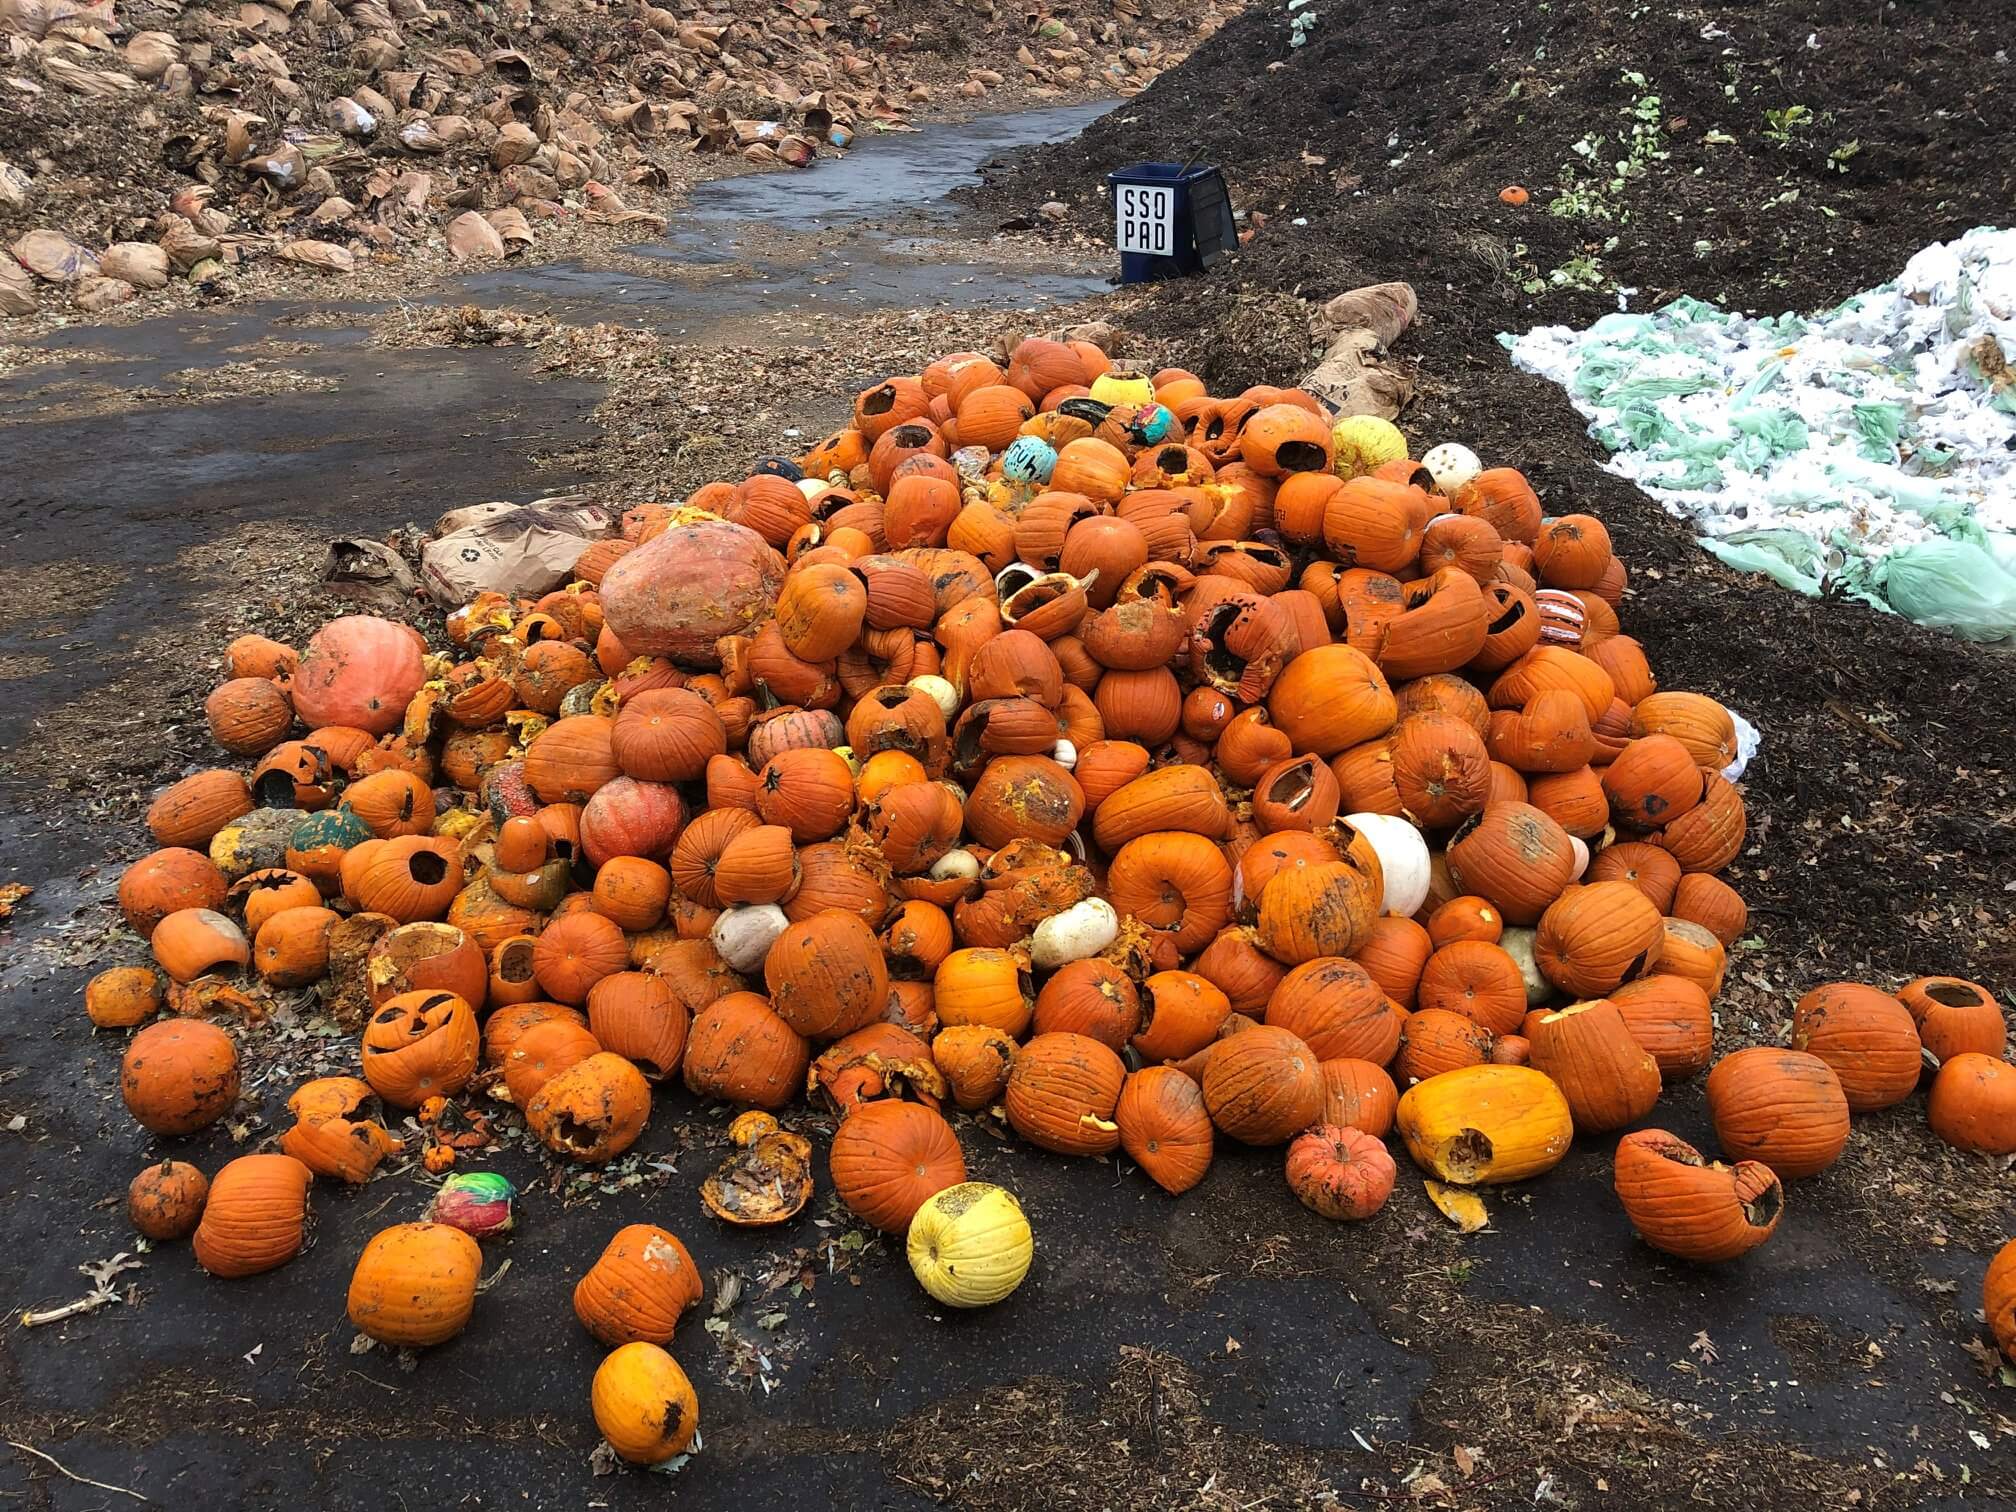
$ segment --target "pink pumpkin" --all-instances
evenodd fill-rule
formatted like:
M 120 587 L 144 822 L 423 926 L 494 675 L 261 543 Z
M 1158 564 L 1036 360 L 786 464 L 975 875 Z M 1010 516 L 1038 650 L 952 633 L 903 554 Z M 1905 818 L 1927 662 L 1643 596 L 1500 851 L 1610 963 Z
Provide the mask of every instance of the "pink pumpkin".
M 313 636 L 295 674 L 293 692 L 296 710 L 308 726 L 348 725 L 381 736 L 399 728 L 408 704 L 426 680 L 422 656 L 424 645 L 417 633 L 399 623 L 373 616 L 345 616 L 329 622 Z
M 771 614 L 785 574 L 785 560 L 754 531 L 726 521 L 705 520 L 676 525 L 622 557 L 604 576 L 600 591 L 608 629 L 635 655 L 666 656 L 684 666 L 717 666 L 716 641 L 727 635 L 752 633 Z
M 584 807 L 580 822 L 582 844 L 589 863 L 597 867 L 617 856 L 636 856 L 662 861 L 676 842 L 686 822 L 686 808 L 676 788 L 670 784 L 618 777 L 597 788 Z

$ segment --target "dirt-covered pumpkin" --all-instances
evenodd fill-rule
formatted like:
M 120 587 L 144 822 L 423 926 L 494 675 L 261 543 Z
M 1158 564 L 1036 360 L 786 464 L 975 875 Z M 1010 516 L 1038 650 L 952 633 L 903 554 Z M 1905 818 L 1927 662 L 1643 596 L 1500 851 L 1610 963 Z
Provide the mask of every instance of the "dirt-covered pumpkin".
M 1323 1124 L 1308 1129 L 1289 1145 L 1285 1170 L 1288 1185 L 1305 1207 L 1331 1220 L 1363 1220 L 1376 1214 L 1390 1196 L 1397 1174 L 1392 1157 L 1378 1138 L 1352 1127 Z
M 218 1120 L 236 1104 L 240 1088 L 239 1057 L 231 1036 L 215 1024 L 193 1019 L 174 1019 L 148 1024 L 131 1038 L 122 1063 L 120 1083 L 123 1100 L 136 1121 L 156 1135 L 175 1136 L 192 1133 Z
M 196 1227 L 207 1199 L 210 1182 L 201 1170 L 186 1162 L 165 1159 L 142 1170 L 129 1185 L 127 1197 L 127 1217 L 137 1231 L 149 1239 L 162 1243 L 187 1237 Z

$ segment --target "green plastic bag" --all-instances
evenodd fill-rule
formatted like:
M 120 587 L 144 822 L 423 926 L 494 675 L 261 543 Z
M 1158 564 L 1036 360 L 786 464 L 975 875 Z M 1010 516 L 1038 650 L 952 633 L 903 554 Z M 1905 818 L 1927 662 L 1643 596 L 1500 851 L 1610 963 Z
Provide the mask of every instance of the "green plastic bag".
M 1989 548 L 1970 540 L 1940 538 L 1902 548 L 1869 565 L 1868 579 L 1897 611 L 1930 627 L 1945 629 L 1965 639 L 1987 642 L 2016 638 L 2016 573 L 2010 572 Z
M 1823 550 L 1813 538 L 1793 529 L 1748 531 L 1721 538 L 1700 538 L 1698 544 L 1736 571 L 1762 573 L 1784 587 L 1813 598 L 1820 593 L 1826 564 Z

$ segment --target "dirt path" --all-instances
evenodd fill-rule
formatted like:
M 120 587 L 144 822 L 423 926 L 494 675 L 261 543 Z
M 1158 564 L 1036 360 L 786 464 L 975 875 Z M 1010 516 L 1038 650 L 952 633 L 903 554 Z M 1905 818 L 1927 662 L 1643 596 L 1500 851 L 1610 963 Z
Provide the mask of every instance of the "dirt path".
M 695 1192 L 724 1146 L 721 1117 L 669 1095 L 633 1159 L 561 1186 L 517 1146 L 493 1164 L 534 1189 L 474 1328 L 407 1371 L 380 1351 L 353 1355 L 342 1303 L 350 1260 L 370 1231 L 424 1207 L 424 1183 L 400 1172 L 357 1192 L 317 1190 L 317 1243 L 282 1273 L 234 1284 L 203 1277 L 180 1246 L 144 1257 L 125 1303 L 47 1330 L 0 1329 L 0 1425 L 84 1477 L 218 1509 L 644 1505 L 1080 1508 L 1991 1505 L 2014 1498 L 2009 1397 L 1970 1353 L 1980 1250 L 2005 1218 L 2007 1177 L 1928 1151 L 1915 1107 L 1860 1121 L 1850 1159 L 1791 1194 L 1798 1222 L 1740 1268 L 1711 1274 L 1660 1262 L 1634 1240 L 1609 1194 L 1605 1150 L 1591 1143 L 1542 1185 L 1491 1197 L 1492 1230 L 1458 1239 L 1408 1178 L 1377 1223 L 1344 1231 L 1315 1222 L 1292 1201 L 1268 1152 L 1226 1151 L 1203 1189 L 1175 1204 L 1138 1182 L 962 1128 L 973 1173 L 1019 1191 L 1039 1235 L 1038 1269 L 1010 1303 L 974 1318 L 933 1309 L 889 1241 L 863 1237 L 830 1202 L 779 1236 L 730 1233 L 702 1220 Z M 13 591 L 0 612 L 3 873 L 34 884 L 0 959 L 0 1306 L 48 1306 L 89 1288 L 75 1268 L 131 1246 L 115 1197 L 151 1147 L 118 1106 L 116 1047 L 89 1034 L 76 993 L 115 935 L 110 882 L 138 847 L 141 794 L 197 759 L 206 742 L 190 725 L 217 647 L 237 629 L 303 626 L 333 610 L 316 579 L 330 525 L 379 534 L 452 505 L 589 483 L 627 501 L 670 494 L 837 416 L 856 382 L 1014 327 L 1128 311 L 1125 299 L 1033 313 L 1038 302 L 1093 291 L 1103 266 L 905 215 L 750 239 L 661 283 L 636 266 L 553 271 L 531 298 L 485 287 L 474 309 L 262 310 L 63 337 L 50 360 L 0 379 L 0 489 Z M 591 1477 L 585 1383 L 598 1355 L 566 1301 L 583 1259 L 619 1224 L 648 1218 L 688 1239 L 716 1297 L 736 1273 L 740 1302 L 680 1337 L 703 1397 L 704 1452 L 674 1480 Z M 1692 687 L 1733 613 L 1664 536 L 1636 526 L 1625 549 L 1668 566 L 1630 608 L 1682 635 L 1698 589 L 1700 650 L 1675 670 Z M 1803 973 L 1764 920 L 1768 949 L 1729 998 L 1724 1024 L 1752 1037 L 1789 1008 L 1784 984 Z M 36 1509 L 128 1505 L 11 1449 L 0 1455 L 0 1502 Z M 312 1020 L 277 1042 L 250 1091 L 268 1120 L 329 1038 Z M 1818 773 L 1766 801 L 1781 844 L 1827 802 Z M 1697 1085 L 1661 1104 L 1668 1128 L 1701 1142 L 1708 1127 Z M 192 1141 L 207 1167 L 268 1132 L 259 1119 Z M 1550 446 L 1543 483 L 1587 487 L 1585 458 Z M 1767 772 L 1801 771 L 1798 740 L 1767 724 Z M 1477 438 L 1511 461 L 1520 450 L 1495 415 Z M 1430 394 L 1435 421 L 1483 414 Z

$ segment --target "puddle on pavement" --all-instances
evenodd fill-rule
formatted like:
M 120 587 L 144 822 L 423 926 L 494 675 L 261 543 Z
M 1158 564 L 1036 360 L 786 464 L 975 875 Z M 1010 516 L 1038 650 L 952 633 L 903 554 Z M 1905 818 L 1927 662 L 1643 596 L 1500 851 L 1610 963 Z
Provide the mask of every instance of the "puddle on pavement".
M 986 241 L 937 235 L 955 215 L 945 196 L 977 180 L 980 165 L 1008 150 L 1073 137 L 1113 106 L 1103 102 L 976 118 L 964 123 L 862 138 L 845 158 L 822 159 L 804 172 L 763 174 L 715 181 L 698 186 L 661 240 L 624 249 L 634 258 L 667 264 L 664 276 L 566 262 L 519 268 L 508 266 L 465 277 L 458 285 L 465 297 L 484 304 L 542 299 L 563 318 L 592 301 L 596 318 L 618 317 L 670 335 L 721 335 L 726 324 L 751 316 L 802 318 L 826 311 L 850 315 L 878 308 L 1016 308 L 1088 297 L 1108 287 L 1106 274 L 1081 265 L 1028 263 L 988 254 Z M 747 344 L 763 345 L 763 332 L 750 332 Z

